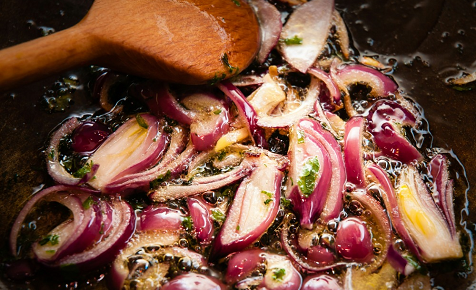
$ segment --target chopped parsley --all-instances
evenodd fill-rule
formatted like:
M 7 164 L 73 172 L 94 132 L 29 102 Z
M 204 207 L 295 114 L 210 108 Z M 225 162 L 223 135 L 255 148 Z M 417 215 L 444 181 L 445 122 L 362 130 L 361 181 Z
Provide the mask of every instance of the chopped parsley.
M 265 205 L 267 205 L 272 201 L 274 200 L 272 199 L 266 199 L 264 202 Z
M 303 39 L 296 35 L 294 35 L 294 36 L 290 38 L 280 39 L 280 42 L 284 42 L 287 45 L 299 45 L 303 43 Z
M 229 73 L 233 73 L 235 70 L 235 73 L 238 73 L 239 69 L 240 68 L 232 66 L 229 62 L 228 55 L 225 53 L 224 53 L 221 59 L 224 65 L 228 68 L 229 72 Z
M 182 225 L 186 231 L 191 231 L 193 228 L 193 224 L 192 220 L 190 216 L 185 217 L 182 221 Z
M 261 193 L 262 193 L 269 197 L 270 198 L 272 198 L 273 194 L 272 193 L 268 191 L 262 190 Z
M 283 281 L 283 279 L 285 275 L 285 269 L 283 268 L 276 268 L 274 269 L 273 270 L 273 277 L 272 275 L 273 280 L 279 281 Z
M 52 245 L 57 245 L 59 242 L 59 236 L 57 235 L 47 235 L 47 236 L 43 238 L 43 239 L 39 241 L 39 244 L 42 246 L 47 245 L 45 244 L 50 243 Z
M 159 175 L 156 179 L 150 182 L 150 188 L 156 188 L 163 182 L 169 179 L 170 179 L 171 175 L 171 171 L 169 170 L 164 174 Z
M 140 127 L 145 128 L 143 129 L 148 129 L 148 127 L 149 127 L 147 123 L 144 119 L 140 114 L 136 114 L 136 117 L 135 115 L 136 120 Z
M 78 178 L 82 178 L 87 174 L 91 172 L 93 165 L 93 161 L 87 163 L 81 168 L 75 172 L 73 173 L 73 177 Z
M 209 84 L 213 86 L 214 85 L 215 85 L 221 81 L 226 78 L 226 74 L 224 73 L 221 74 L 221 76 L 216 74 L 215 72 L 215 76 L 209 81 Z
M 213 112 L 215 115 L 219 115 L 222 111 L 221 109 L 218 109 Z
M 304 131 L 300 130 L 298 130 L 297 133 L 298 140 L 298 144 L 301 144 L 305 142 L 305 136 Z
M 293 205 L 290 200 L 287 199 L 283 197 L 281 197 L 281 203 L 283 206 L 283 207 L 291 210 L 293 209 Z
M 310 159 L 304 164 L 303 169 L 298 181 L 298 185 L 303 195 L 307 197 L 312 193 L 315 187 L 316 183 L 316 178 L 320 167 L 319 162 L 317 157 L 315 157 Z
M 226 217 L 220 210 L 216 209 L 212 209 L 211 211 L 212 215 L 212 219 L 218 222 L 222 222 L 224 221 Z
M 415 257 L 408 255 L 403 256 L 404 259 L 408 261 L 408 263 L 410 263 L 417 271 L 421 271 L 422 269 L 421 265 L 419 263 L 415 258 Z
M 238 224 L 236 227 L 236 231 L 239 231 L 240 230 L 240 226 Z
M 49 152 L 48 157 L 49 158 L 47 159 L 52 160 L 55 158 L 55 150 L 53 149 Z
M 237 0 L 232 0 L 232 1 L 236 6 L 240 7 L 241 5 L 241 3 Z
M 49 254 L 53 254 L 57 251 L 53 250 L 46 250 L 45 252 Z
M 83 205 L 82 203 L 83 209 L 88 210 L 94 202 L 94 201 L 90 195 L 83 203 Z

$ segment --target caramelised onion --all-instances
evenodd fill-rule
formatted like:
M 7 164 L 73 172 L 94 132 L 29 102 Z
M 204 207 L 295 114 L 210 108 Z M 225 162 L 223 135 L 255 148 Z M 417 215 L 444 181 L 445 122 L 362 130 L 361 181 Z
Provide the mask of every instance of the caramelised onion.
M 87 162 L 90 164 L 96 164 L 100 166 L 95 175 L 95 178 L 90 180 L 89 184 L 93 187 L 101 190 L 105 189 L 107 185 L 122 177 L 142 171 L 146 170 L 155 165 L 162 156 L 165 151 L 169 138 L 167 134 L 163 131 L 163 127 L 157 118 L 149 114 L 138 114 L 135 118 L 131 118 L 112 134 L 95 152 Z
M 187 108 L 196 113 L 195 117 L 190 125 L 191 140 L 197 150 L 202 151 L 213 148 L 219 138 L 224 134 L 228 132 L 229 126 L 229 118 L 228 107 L 224 101 L 217 98 L 214 95 L 205 93 L 197 93 L 185 97 L 182 101 Z
M 374 137 L 375 144 L 380 148 L 381 152 L 387 156 L 407 164 L 415 161 L 419 161 L 423 159 L 423 157 L 419 151 L 403 136 L 399 133 L 399 130 L 396 125 L 396 123 L 403 125 L 414 126 L 416 122 L 415 116 L 407 109 L 401 105 L 393 101 L 387 100 L 378 100 L 372 107 L 367 117 L 368 123 L 368 130 Z
M 300 119 L 305 117 L 312 112 L 313 107 L 317 100 L 319 95 L 319 83 L 316 78 L 312 77 L 311 82 L 307 91 L 305 98 L 300 103 L 298 107 L 288 112 L 281 115 L 258 114 L 258 125 L 262 127 L 269 128 L 281 128 L 288 127 L 295 123 Z
M 344 162 L 346 170 L 347 176 L 347 182 L 354 184 L 358 188 L 362 188 L 366 186 L 365 182 L 364 165 L 362 147 L 364 120 L 362 117 L 354 117 L 347 121 L 345 126 L 344 145 Z
M 285 24 L 281 33 L 279 49 L 285 60 L 295 68 L 305 74 L 308 69 L 315 61 L 322 52 L 326 43 L 331 25 L 332 15 L 334 8 L 334 1 L 330 0 L 314 0 L 306 3 L 294 10 Z
M 207 276 L 202 274 L 192 273 L 186 273 L 188 274 L 183 274 L 173 279 L 169 282 L 164 285 L 161 289 L 166 290 L 201 290 L 205 289 L 214 290 L 225 290 L 228 288 L 219 281 L 219 280 L 213 277 Z
M 357 83 L 362 83 L 371 87 L 371 94 L 376 97 L 383 97 L 395 93 L 398 87 L 394 81 L 390 78 L 377 70 L 371 68 L 363 65 L 357 64 L 351 64 L 339 69 L 336 76 L 341 82 L 347 86 Z
M 453 236 L 444 216 L 435 203 L 420 175 L 412 165 L 402 170 L 397 192 L 397 199 L 403 222 L 412 238 L 418 246 L 422 257 L 425 261 L 430 262 L 439 261 L 445 259 L 458 258 L 463 255 L 462 249 L 457 236 Z
M 182 229 L 182 222 L 185 216 L 181 211 L 176 209 L 172 209 L 163 205 L 150 205 L 144 209 L 141 213 L 139 217 L 139 221 L 137 227 L 137 231 L 163 230 L 178 230 Z
M 394 269 L 400 273 L 406 276 L 410 275 L 411 273 L 415 271 L 415 267 L 406 259 L 402 256 L 402 254 L 395 249 L 395 245 L 391 244 L 388 249 L 387 260 Z
M 258 120 L 256 112 L 253 108 L 249 103 L 246 98 L 240 90 L 228 81 L 223 81 L 216 86 L 233 101 L 238 109 L 240 115 L 245 122 L 246 120 L 246 125 L 253 139 L 256 146 L 263 148 L 267 148 L 267 142 L 265 138 L 264 131 L 257 124 Z
M 212 260 L 243 249 L 248 246 L 266 231 L 273 221 L 278 211 L 281 192 L 281 183 L 283 176 L 283 172 L 279 171 L 278 162 L 263 154 L 259 157 L 258 166 L 248 178 L 244 179 L 237 190 L 232 204 L 229 210 L 225 221 L 219 233 L 215 239 L 212 250 L 211 258 Z
M 341 100 L 341 96 L 340 91 L 337 85 L 333 80 L 329 74 L 318 68 L 313 67 L 308 69 L 308 73 L 319 79 L 319 80 L 323 82 L 325 86 L 329 93 L 329 100 L 319 100 L 324 103 L 327 107 L 332 109 L 332 111 L 336 111 L 342 108 L 343 104 Z M 315 108 L 319 104 L 315 103 Z M 320 96 L 324 95 L 321 92 Z
M 332 165 L 328 151 L 319 141 L 310 134 L 306 134 L 305 131 L 300 131 L 299 127 L 295 127 L 292 131 L 290 137 L 290 147 L 288 152 L 288 156 L 291 162 L 289 169 L 286 197 L 292 201 L 294 210 L 300 219 L 301 226 L 310 229 L 318 217 L 324 207 L 330 185 L 332 174 Z
M 282 30 L 282 26 L 281 15 L 275 6 L 271 4 L 265 0 L 251 0 L 250 4 L 254 10 L 260 24 L 261 43 L 260 48 L 258 52 L 257 59 L 258 63 L 262 64 L 266 59 L 271 51 L 277 44 Z
M 266 261 L 267 254 L 263 250 L 259 249 L 252 249 L 238 252 L 232 255 L 229 261 L 225 277 L 225 281 L 230 284 L 233 284 L 251 275 L 254 270 L 259 267 L 259 265 Z
M 228 172 L 212 176 L 193 178 L 189 185 L 183 185 L 167 184 L 162 186 L 150 193 L 150 198 L 157 202 L 163 202 L 170 199 L 177 199 L 187 197 L 208 191 L 217 189 L 224 186 L 235 182 L 250 174 L 258 165 L 258 157 L 251 155 L 247 155 L 238 167 Z
M 87 155 L 91 153 L 109 136 L 110 132 L 107 126 L 97 122 L 88 121 L 83 123 L 73 131 L 71 147 L 76 152 Z
M 213 237 L 214 232 L 214 228 L 211 214 L 209 206 L 200 198 L 189 197 L 187 200 L 188 209 L 189 209 L 197 239 L 200 242 L 205 244 L 210 243 Z
M 285 256 L 274 254 L 270 254 L 268 253 L 265 255 L 267 263 L 267 269 L 262 282 L 260 286 L 266 287 L 264 289 L 275 290 L 298 290 L 301 288 L 302 280 L 301 274 L 296 270 L 291 261 Z
M 338 217 L 343 207 L 343 197 L 344 185 L 346 176 L 345 169 L 340 147 L 339 145 L 331 133 L 322 129 L 321 125 L 317 122 L 311 119 L 303 119 L 298 122 L 297 130 L 303 130 L 304 134 L 308 134 L 320 142 L 328 152 L 333 169 L 331 178 L 329 191 L 328 191 L 325 204 L 320 217 L 325 224 L 332 219 Z
M 345 259 L 360 262 L 369 262 L 373 256 L 373 249 L 370 232 L 364 223 L 356 217 L 350 217 L 340 222 L 338 228 L 337 228 L 335 244 L 337 252 Z
M 453 205 L 453 180 L 449 180 L 448 164 L 448 160 L 443 154 L 438 154 L 432 158 L 428 165 L 429 171 L 433 179 L 432 195 L 436 203 L 439 208 L 443 213 L 452 235 L 454 238 L 456 235 L 456 231 L 454 210 Z
M 303 283 L 301 290 L 341 290 L 343 289 L 338 280 L 335 278 L 331 276 L 323 274 L 316 274 L 318 275 L 313 275 L 306 277 Z

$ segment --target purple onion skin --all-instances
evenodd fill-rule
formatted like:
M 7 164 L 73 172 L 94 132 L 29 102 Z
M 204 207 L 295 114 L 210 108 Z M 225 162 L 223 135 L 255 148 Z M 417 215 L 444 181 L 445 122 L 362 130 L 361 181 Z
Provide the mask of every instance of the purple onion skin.
M 263 250 L 257 249 L 253 249 L 251 250 L 247 250 L 234 254 L 228 262 L 228 266 L 225 277 L 225 281 L 229 284 L 233 284 L 240 280 L 245 278 L 252 274 L 252 273 L 259 265 L 265 261 L 265 254 Z
M 371 235 L 369 231 L 362 221 L 356 218 L 352 217 L 340 222 L 337 230 L 335 243 L 337 252 L 345 259 L 360 262 L 369 262 L 373 256 L 373 248 Z
M 411 112 L 396 102 L 388 100 L 380 100 L 375 103 L 367 116 L 369 132 L 374 136 L 374 141 L 384 155 L 407 164 L 415 161 L 419 161 L 424 158 L 421 154 L 407 139 L 397 132 L 393 124 L 391 124 L 397 122 L 403 125 L 415 126 L 416 119 Z
M 204 201 L 198 198 L 190 197 L 192 198 L 188 198 L 187 203 L 193 223 L 196 234 L 197 240 L 202 243 L 206 243 L 206 244 L 210 243 L 213 237 L 214 228 L 209 208 Z
M 329 265 L 335 262 L 336 258 L 334 254 L 327 248 L 319 245 L 317 246 L 310 247 L 307 253 L 307 258 L 312 261 L 314 261 L 322 265 Z
M 139 220 L 138 226 L 138 230 L 144 231 L 164 229 L 167 230 L 178 230 L 183 228 L 182 225 L 183 218 L 186 217 L 178 210 L 172 209 L 165 206 L 150 205 L 142 211 Z
M 301 290 L 341 290 L 343 289 L 336 278 L 327 275 L 321 274 L 317 274 L 319 275 L 314 275 L 306 277 L 302 286 Z
M 87 121 L 83 123 L 77 128 L 73 131 L 72 142 L 71 146 L 74 151 L 80 153 L 87 155 L 91 153 L 105 140 L 106 140 L 110 133 L 108 127 L 100 123 Z
M 345 126 L 344 147 L 344 162 L 346 170 L 347 178 L 347 182 L 353 183 L 358 188 L 363 188 L 366 186 L 364 170 L 363 165 L 362 148 L 362 144 L 364 119 L 361 117 L 353 117 L 347 122 Z
M 228 288 L 221 283 L 218 279 L 200 274 L 189 272 L 191 273 L 184 274 L 176 277 L 169 282 L 162 286 L 161 290 L 203 290 L 207 289 L 208 290 L 224 290 Z

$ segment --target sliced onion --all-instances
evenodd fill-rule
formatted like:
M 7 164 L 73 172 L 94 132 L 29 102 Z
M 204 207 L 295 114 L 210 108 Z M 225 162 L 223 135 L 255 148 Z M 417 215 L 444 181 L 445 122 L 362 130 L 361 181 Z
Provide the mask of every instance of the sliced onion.
M 453 205 L 453 180 L 449 180 L 448 164 L 448 160 L 444 155 L 438 154 L 429 162 L 428 166 L 430 173 L 433 178 L 433 184 L 432 195 L 435 201 L 439 208 L 443 213 L 447 222 L 452 235 L 454 238 L 456 235 L 456 231 L 454 210 Z
M 193 121 L 190 125 L 191 140 L 197 150 L 202 151 L 213 148 L 219 138 L 224 134 L 228 132 L 229 126 L 229 117 L 228 106 L 221 100 L 210 94 L 198 93 L 185 97 L 182 101 L 187 108 L 196 113 L 195 119 Z
M 141 114 L 129 120 L 125 123 L 108 138 L 95 152 L 87 162 L 99 165 L 99 168 L 95 175 L 95 178 L 89 181 L 89 184 L 95 188 L 102 190 L 109 184 L 122 177 L 142 171 L 146 170 L 155 165 L 162 156 L 165 151 L 169 138 L 164 131 L 157 118 L 149 114 Z
M 214 228 L 212 218 L 209 207 L 201 198 L 191 197 L 187 199 L 187 203 L 193 223 L 194 229 L 196 233 L 197 240 L 201 243 L 207 244 L 211 242 L 214 232 Z
M 392 243 L 389 247 L 388 251 L 387 260 L 394 269 L 400 273 L 406 276 L 410 275 L 411 273 L 415 271 L 415 267 L 396 250 L 394 245 Z
M 314 0 L 306 3 L 297 8 L 290 16 L 283 28 L 281 35 L 282 42 L 279 45 L 279 49 L 286 61 L 302 73 L 306 73 L 307 69 L 311 66 L 322 52 L 326 43 L 331 26 L 332 14 L 334 10 L 334 1 L 322 0 Z M 284 40 L 293 38 L 297 37 L 302 40 L 302 44 L 286 44 Z
M 338 280 L 335 278 L 331 276 L 323 274 L 319 274 L 315 275 L 307 276 L 304 281 L 301 290 L 341 290 L 343 289 Z
M 26 217 L 31 210 L 37 203 L 39 201 L 51 194 L 60 193 L 72 193 L 70 194 L 80 193 L 78 194 L 87 193 L 85 194 L 98 193 L 95 191 L 71 186 L 57 185 L 43 190 L 37 193 L 27 202 L 18 215 L 12 227 L 10 234 L 10 250 L 13 256 L 17 256 L 17 239 L 21 229 L 23 223 Z
M 316 68 L 309 68 L 307 72 L 317 78 L 324 83 L 326 87 L 329 92 L 329 98 L 328 102 L 327 100 L 322 101 L 332 108 L 332 111 L 336 111 L 342 108 L 343 106 L 341 99 L 340 91 L 337 85 L 333 80 L 329 74 L 320 69 Z M 315 106 L 318 104 L 316 102 Z
M 368 263 L 373 257 L 373 247 L 371 239 L 371 235 L 365 224 L 360 219 L 353 217 L 341 220 L 337 229 L 335 242 L 336 250 L 339 254 L 341 256 L 345 259 L 358 262 L 364 262 Z
M 269 72 L 263 79 L 264 83 L 247 98 L 249 102 L 255 110 L 259 118 L 260 119 L 268 115 L 282 102 L 286 99 L 286 95 L 281 87 L 272 77 Z
M 158 205 L 150 205 L 144 209 L 141 213 L 139 217 L 139 222 L 137 226 L 137 230 L 141 231 L 162 230 L 178 230 L 183 229 L 182 222 L 185 216 L 180 210 L 172 209 L 165 206 Z
M 185 166 L 195 155 L 197 153 L 193 146 L 189 146 L 185 148 L 188 140 L 187 131 L 180 126 L 172 128 L 173 130 L 169 147 L 158 165 L 147 170 L 137 173 L 128 175 L 117 179 L 106 186 L 105 190 L 108 192 L 120 192 L 129 189 L 149 187 L 150 182 L 161 176 L 165 176 L 169 171 L 171 177 L 175 177 L 182 172 Z
M 113 210 L 112 220 L 110 228 L 110 231 L 104 233 L 105 236 L 101 238 L 101 242 L 95 244 L 91 247 L 82 252 L 67 256 L 52 264 L 52 266 L 61 268 L 64 272 L 81 270 L 84 271 L 90 271 L 111 262 L 114 258 L 125 246 L 131 237 L 135 229 L 136 221 L 136 216 L 131 206 L 124 201 L 115 198 L 110 202 Z
M 164 285 L 161 289 L 164 290 L 201 290 L 205 289 L 214 290 L 225 290 L 228 288 L 219 281 L 219 280 L 213 277 L 206 276 L 202 274 L 192 273 L 186 273 L 188 274 L 183 274 L 173 279 L 169 282 Z
M 318 98 L 319 94 L 319 83 L 317 79 L 311 77 L 311 82 L 304 100 L 303 99 L 297 108 L 287 113 L 280 115 L 260 115 L 258 119 L 258 125 L 262 127 L 271 128 L 281 128 L 290 126 L 295 123 L 300 119 L 306 116 L 312 112 L 314 105 Z
M 415 161 L 419 161 L 424 158 L 421 154 L 405 137 L 398 133 L 398 131 L 394 124 L 398 122 L 403 125 L 407 125 L 414 126 L 416 121 L 415 116 L 408 110 L 401 105 L 393 101 L 387 100 L 379 100 L 374 104 L 367 117 L 369 131 L 374 137 L 376 145 L 380 148 L 381 152 L 387 156 L 407 164 Z
M 270 290 L 300 290 L 302 283 L 302 279 L 301 275 L 295 268 L 290 260 L 285 256 L 275 254 L 271 254 L 267 253 L 266 256 L 267 265 L 267 269 L 262 282 L 261 285 Z
M 235 182 L 250 174 L 257 166 L 257 157 L 249 157 L 244 159 L 242 163 L 236 168 L 231 171 L 213 176 L 207 177 L 194 178 L 189 185 L 177 185 L 171 184 L 160 187 L 154 191 L 149 195 L 151 199 L 157 202 L 163 202 L 170 199 L 175 199 L 184 198 L 211 190 L 214 190 Z
M 332 135 L 327 131 L 323 130 L 319 123 L 311 119 L 302 119 L 297 126 L 298 130 L 303 130 L 305 134 L 308 134 L 313 137 L 321 143 L 329 154 L 333 169 L 332 174 L 330 188 L 327 196 L 325 205 L 320 216 L 324 223 L 325 223 L 339 216 L 343 206 L 343 197 L 344 185 L 346 176 L 345 169 L 340 147 L 339 145 Z
M 298 216 L 302 227 L 310 229 L 319 216 L 323 209 L 326 201 L 332 175 L 332 165 L 329 154 L 324 146 L 310 134 L 303 133 L 305 131 L 297 132 L 298 128 L 295 128 L 290 135 L 290 147 L 288 155 L 291 162 L 289 170 L 286 197 L 292 201 L 294 210 Z M 301 189 L 300 183 L 302 179 L 307 178 L 301 176 L 305 170 L 304 166 L 316 157 L 320 168 L 316 173 L 316 177 L 314 181 L 314 187 L 311 193 L 304 194 Z
M 347 176 L 347 181 L 353 184 L 359 188 L 364 188 L 366 184 L 365 180 L 364 165 L 362 149 L 363 130 L 364 124 L 364 119 L 361 117 L 353 117 L 347 122 L 345 126 L 344 147 L 344 162 L 346 170 Z
M 254 270 L 261 264 L 266 260 L 267 255 L 263 250 L 259 249 L 252 249 L 238 252 L 231 257 L 229 261 L 225 277 L 225 281 L 229 284 L 233 284 L 251 275 Z
M 377 70 L 358 64 L 351 64 L 345 66 L 337 71 L 337 77 L 347 86 L 357 83 L 364 83 L 372 88 L 371 94 L 377 97 L 382 97 L 387 96 L 396 92 L 398 87 L 394 81 L 387 76 Z
M 350 47 L 349 42 L 349 38 L 346 26 L 340 14 L 337 10 L 334 9 L 332 17 L 332 21 L 333 23 L 336 27 L 336 32 L 338 39 L 339 45 L 341 49 L 341 51 L 345 59 L 349 59 L 350 55 L 349 48 Z
M 47 160 L 47 169 L 49 174 L 57 183 L 67 185 L 77 185 L 81 182 L 81 178 L 74 177 L 69 173 L 66 170 L 61 164 L 59 160 L 60 156 L 59 151 L 59 147 L 61 139 L 66 136 L 70 134 L 77 128 L 81 125 L 77 118 L 73 117 L 65 122 L 59 129 L 55 131 L 51 137 L 50 143 L 46 150 Z
M 109 129 L 104 125 L 100 123 L 88 121 L 83 123 L 77 128 L 73 131 L 71 147 L 74 151 L 86 155 L 88 155 L 94 151 L 100 144 L 106 140 L 110 133 Z
M 254 141 L 257 146 L 263 148 L 267 148 L 267 143 L 265 137 L 264 132 L 257 124 L 258 120 L 256 112 L 239 89 L 232 84 L 228 81 L 223 81 L 216 86 L 227 96 L 234 102 L 238 109 L 240 115 L 246 122 L 247 127 Z
M 400 211 L 398 207 L 397 197 L 392 183 L 389 178 L 386 172 L 376 164 L 371 163 L 367 165 L 367 169 L 370 174 L 370 179 L 374 179 L 379 187 L 379 191 L 381 196 L 383 200 L 389 216 L 393 227 L 404 242 L 407 248 L 416 256 L 420 258 L 420 252 L 417 245 L 413 241 L 410 235 L 403 222 Z
M 443 215 L 436 205 L 423 180 L 414 167 L 410 166 L 402 170 L 401 179 L 398 187 L 397 196 L 398 205 L 401 212 L 403 222 L 408 230 L 411 236 L 420 249 L 422 258 L 428 262 L 433 262 L 445 259 L 457 258 L 462 257 L 463 253 L 459 242 L 459 238 L 452 235 L 449 227 Z
M 271 51 L 277 44 L 282 30 L 282 26 L 281 15 L 275 6 L 271 4 L 265 0 L 252 0 L 250 3 L 252 8 L 253 8 L 260 24 L 261 44 L 260 48 L 258 52 L 257 59 L 258 63 L 262 64 L 266 59 Z
M 263 154 L 259 159 L 259 166 L 252 174 L 241 183 L 236 193 L 232 204 L 228 212 L 227 217 L 220 231 L 215 240 L 212 250 L 212 260 L 243 249 L 248 246 L 266 231 L 273 221 L 278 211 L 281 192 L 281 182 L 284 174 L 278 169 L 278 163 Z

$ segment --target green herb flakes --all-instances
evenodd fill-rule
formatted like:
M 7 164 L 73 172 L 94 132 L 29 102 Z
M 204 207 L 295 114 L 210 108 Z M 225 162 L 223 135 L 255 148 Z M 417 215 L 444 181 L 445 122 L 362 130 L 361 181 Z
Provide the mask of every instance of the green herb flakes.
M 222 60 L 223 64 L 228 68 L 229 72 L 229 73 L 233 73 L 235 70 L 235 73 L 238 73 L 240 68 L 232 66 L 229 62 L 228 55 L 225 53 L 224 53 L 221 60 Z
M 54 250 L 46 250 L 45 252 L 49 254 L 54 254 L 57 252 Z
M 222 221 L 223 223 L 226 217 L 220 210 L 216 209 L 212 209 L 211 212 L 212 214 L 212 218 L 213 220 L 221 223 Z
M 148 129 L 148 127 L 149 127 L 147 123 L 144 119 L 140 114 L 136 114 L 136 117 L 135 115 L 136 120 L 140 127 L 145 128 L 143 129 Z
M 306 162 L 303 167 L 302 172 L 299 178 L 298 183 L 299 189 L 301 190 L 302 194 L 306 196 L 307 197 L 312 193 L 315 187 L 316 183 L 316 178 L 320 167 L 319 162 L 317 157 L 313 157 Z
M 49 152 L 48 157 L 49 160 L 54 160 L 55 156 L 55 150 L 53 149 Z
M 186 231 L 191 231 L 193 228 L 193 224 L 192 220 L 190 216 L 185 217 L 182 221 L 182 225 Z
M 236 227 L 236 231 L 239 231 L 240 230 L 240 226 L 238 224 Z
M 91 172 L 93 165 L 93 161 L 87 163 L 81 168 L 75 172 L 73 173 L 73 177 L 78 178 L 82 178 L 87 174 Z
M 49 243 L 49 244 L 53 245 L 57 245 L 59 242 L 59 236 L 57 235 L 48 235 L 41 240 L 39 242 L 40 245 L 43 246 Z
M 296 35 L 294 35 L 294 36 L 290 38 L 280 39 L 280 42 L 284 42 L 287 45 L 299 45 L 303 43 L 303 39 Z
M 171 171 L 169 170 L 164 174 L 159 175 L 156 179 L 150 182 L 150 188 L 156 188 L 160 186 L 162 182 L 169 180 L 171 176 Z
M 232 0 L 232 1 L 236 6 L 240 7 L 241 5 L 241 3 L 237 0 Z
M 283 197 L 281 197 L 280 202 L 281 200 L 281 205 L 285 208 L 292 210 L 293 209 L 293 205 L 290 200 L 287 199 Z
M 265 205 L 267 205 L 272 201 L 274 200 L 272 199 L 266 199 L 264 202 Z
M 300 130 L 298 132 L 297 130 L 298 144 L 301 144 L 305 142 L 305 135 L 304 131 Z
M 273 269 L 273 277 L 272 275 L 273 280 L 278 281 L 283 281 L 283 279 L 286 273 L 284 268 L 277 268 Z
M 262 193 L 269 197 L 270 198 L 274 197 L 273 196 L 273 194 L 272 193 L 268 191 L 262 190 L 261 193 Z
M 219 115 L 222 111 L 221 109 L 218 109 L 213 112 L 215 115 Z
M 83 209 L 88 210 L 94 202 L 94 201 L 90 195 L 83 203 L 83 205 L 82 203 Z

